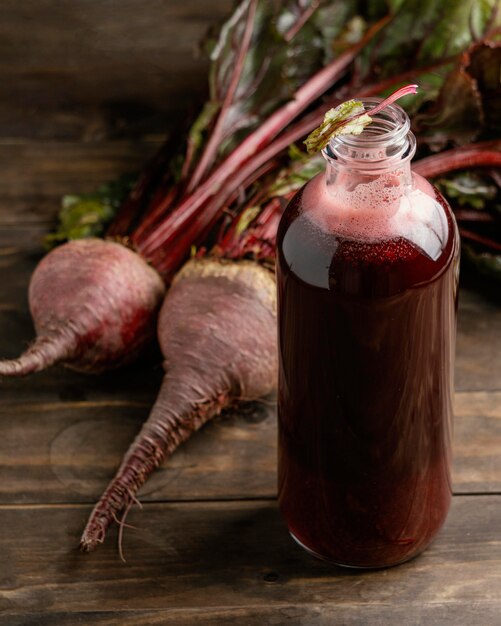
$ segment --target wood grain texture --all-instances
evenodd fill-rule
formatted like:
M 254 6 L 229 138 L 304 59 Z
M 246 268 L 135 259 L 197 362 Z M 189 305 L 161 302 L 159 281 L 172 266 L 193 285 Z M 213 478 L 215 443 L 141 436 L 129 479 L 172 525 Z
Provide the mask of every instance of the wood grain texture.
M 455 493 L 491 495 L 456 495 L 446 526 L 430 549 L 413 561 L 394 569 L 361 573 L 340 569 L 310 558 L 291 541 L 280 519 L 275 504 L 276 420 L 273 403 L 260 403 L 229 411 L 206 426 L 153 475 L 141 494 L 145 509 L 130 511 L 124 542 L 126 565 L 118 559 L 115 527 L 100 551 L 88 556 L 75 551 L 92 503 L 100 494 L 152 404 L 162 375 L 159 353 L 153 348 L 136 365 L 98 377 L 89 377 L 58 367 L 25 380 L 0 380 L 0 626 L 227 626 L 231 625 L 378 626 L 501 626 L 501 463 L 501 309 L 471 290 L 461 291 L 456 368 L 456 423 L 454 483 Z M 195 112 L 206 85 L 206 62 L 192 53 L 207 27 L 227 15 L 233 0 L 147 0 L 3 0 L 0 25 L 0 356 L 15 356 L 31 340 L 33 332 L 25 297 L 30 274 L 42 255 L 41 239 L 54 222 L 62 194 L 90 191 L 121 174 L 137 170 L 157 148 L 162 135 L 180 119 Z
M 501 543 L 498 530 L 501 523 L 501 498 L 496 496 L 464 496 L 455 498 L 449 518 L 439 537 L 423 555 L 404 565 L 387 570 L 359 573 L 335 567 L 310 557 L 291 541 L 280 519 L 274 503 L 256 501 L 206 504 L 147 504 L 143 511 L 132 511 L 128 520 L 136 529 L 126 529 L 124 547 L 127 563 L 119 562 L 113 535 L 95 554 L 83 555 L 74 550 L 88 508 L 76 506 L 38 507 L 0 507 L 2 570 L 0 574 L 0 606 L 4 613 L 45 614 L 103 611 L 118 611 L 117 618 L 137 610 L 164 610 L 163 623 L 228 623 L 232 617 L 259 616 L 267 615 L 277 623 L 298 617 L 335 620 L 329 623 L 356 623 L 370 623 L 370 616 L 391 617 L 392 623 L 425 623 L 440 624 L 452 606 L 458 618 L 460 608 L 467 607 L 485 624 L 493 624 L 489 617 L 501 614 Z M 394 621 L 397 615 L 409 617 L 406 622 Z
M 0 101 L 0 136 L 78 139 L 100 139 L 107 137 L 140 135 L 153 130 L 166 130 L 188 109 L 196 110 L 201 96 L 206 90 L 206 61 L 196 54 L 198 44 L 210 25 L 226 17 L 233 4 L 232 0 L 212 0 L 208 3 L 197 0 L 147 0 L 84 0 L 3 0 L 0 24 L 0 81 L 4 94 Z
M 192 626 L 280 626 L 386 626 L 393 624 L 400 626 L 500 626 L 498 602 L 482 602 L 479 606 L 476 602 L 459 600 L 454 602 L 434 603 L 416 608 L 412 606 L 397 606 L 380 603 L 348 606 L 344 604 L 310 604 L 302 606 L 292 603 L 269 607 L 241 607 L 230 609 L 187 608 L 182 610 L 128 611 L 116 611 L 78 612 L 72 613 L 46 611 L 24 616 L 9 615 L 3 621 L 0 616 L 0 625 L 5 626 Z
M 111 141 L 95 143 L 55 142 L 0 142 L 0 228 L 13 227 L 24 227 L 43 223 L 45 232 L 51 227 L 60 208 L 62 195 L 70 193 L 81 193 L 94 191 L 104 183 L 110 182 L 123 174 L 134 174 L 140 171 L 149 158 L 154 154 L 161 144 L 160 138 L 147 140 Z
M 455 493 L 501 493 L 501 392 L 460 392 L 456 394 L 455 403 L 453 484 Z
M 97 402 L 87 401 L 25 404 L 19 403 L 0 407 L 0 503 L 95 502 L 115 472 L 123 455 L 139 430 L 149 411 L 149 403 L 123 400 L 124 393 L 116 393 L 116 400 Z M 261 403 L 237 412 L 228 412 L 210 424 L 178 450 L 150 479 L 140 493 L 141 500 L 237 499 L 241 498 L 274 497 L 276 490 L 276 421 L 274 408 Z
M 61 400 L 54 402 L 27 402 L 20 398 L 18 402 L 3 404 L 0 409 L 0 503 L 68 503 L 95 502 L 113 475 L 122 457 L 148 413 L 154 394 L 152 389 L 150 399 L 141 381 L 132 389 L 133 380 L 129 380 L 129 390 L 125 381 L 123 390 L 116 388 L 115 399 L 95 400 L 79 399 L 76 388 Z M 271 498 L 276 497 L 276 414 L 270 398 L 270 403 L 254 403 L 225 413 L 202 429 L 155 472 L 139 495 L 142 501 L 166 501 Z M 501 393 L 472 392 L 456 394 L 454 483 L 454 493 L 501 493 Z
M 455 385 L 457 390 L 501 390 L 501 307 L 475 291 L 461 289 L 460 294 L 456 355 Z

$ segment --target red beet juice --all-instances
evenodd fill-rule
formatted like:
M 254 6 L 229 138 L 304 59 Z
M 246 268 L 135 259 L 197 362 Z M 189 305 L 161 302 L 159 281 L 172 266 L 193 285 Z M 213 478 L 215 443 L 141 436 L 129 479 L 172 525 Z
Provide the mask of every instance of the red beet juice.
M 458 270 L 458 236 L 453 216 L 443 197 L 422 178 L 411 174 L 410 163 L 414 146 L 404 111 L 394 104 L 358 137 L 336 138 L 327 151 L 327 172 L 310 181 L 294 198 L 286 210 L 279 229 L 277 266 L 280 370 L 279 379 L 279 507 L 291 533 L 302 546 L 317 556 L 350 567 L 383 567 L 403 562 L 425 549 L 445 521 L 451 498 L 450 478 L 454 352 Z

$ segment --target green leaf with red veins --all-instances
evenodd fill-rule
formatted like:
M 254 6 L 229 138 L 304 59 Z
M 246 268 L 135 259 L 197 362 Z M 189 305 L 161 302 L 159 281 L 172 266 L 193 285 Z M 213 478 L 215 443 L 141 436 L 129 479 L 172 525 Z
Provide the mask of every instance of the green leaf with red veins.
M 481 37 L 489 25 L 494 12 L 498 4 L 498 0 L 405 0 L 398 9 L 392 21 L 374 44 L 377 61 L 377 73 L 381 76 L 387 76 L 403 70 L 407 67 L 418 67 L 461 52 L 472 42 L 472 20 L 475 27 L 475 36 Z
M 331 109 L 325 114 L 324 119 L 320 126 L 310 133 L 310 134 L 304 142 L 309 153 L 314 153 L 320 151 L 328 144 L 331 139 L 341 135 L 357 135 L 361 134 L 366 126 L 371 123 L 373 118 L 366 113 L 363 104 L 358 100 L 349 100 Z M 402 87 L 395 91 L 369 111 L 374 115 L 395 101 L 405 96 L 417 93 L 417 85 L 413 84 Z
M 322 124 L 309 135 L 305 142 L 308 153 L 312 154 L 321 151 L 329 142 L 334 137 L 344 134 L 351 134 L 356 135 L 361 134 L 366 126 L 371 123 L 372 119 L 369 115 L 365 113 L 363 104 L 357 100 L 349 100 L 327 111 Z
M 423 107 L 423 111 L 413 118 L 413 128 L 418 135 L 421 143 L 425 143 L 433 150 L 441 150 L 449 144 L 460 145 L 469 143 L 484 135 L 489 139 L 501 136 L 501 46 L 498 42 L 487 42 L 479 44 L 475 44 L 460 57 L 459 61 L 446 78 L 438 97 L 431 107 Z
M 281 104 L 292 97 L 298 86 L 324 65 L 323 53 L 324 43 L 321 33 L 311 19 L 320 3 L 315 0 L 286 0 L 278 2 L 243 0 L 230 17 L 205 44 L 211 63 L 209 73 L 209 100 L 195 124 L 192 133 L 192 142 L 196 152 L 194 161 L 216 128 L 217 139 L 211 151 L 210 163 L 204 166 L 204 176 L 206 170 L 213 167 Z M 250 35 L 243 57 L 241 51 L 246 35 Z
M 357 84 L 361 87 L 370 82 L 376 82 L 381 79 L 391 77 L 407 70 L 420 68 L 456 55 L 468 47 L 475 38 L 481 38 L 492 25 L 493 17 L 500 23 L 501 11 L 495 12 L 500 0 L 405 0 L 399 3 L 393 3 L 394 15 L 392 20 L 360 57 Z M 418 80 L 422 90 L 409 106 L 409 113 L 414 113 L 425 100 L 435 99 L 445 76 L 449 70 L 450 66 L 435 71 L 430 81 L 420 76 Z

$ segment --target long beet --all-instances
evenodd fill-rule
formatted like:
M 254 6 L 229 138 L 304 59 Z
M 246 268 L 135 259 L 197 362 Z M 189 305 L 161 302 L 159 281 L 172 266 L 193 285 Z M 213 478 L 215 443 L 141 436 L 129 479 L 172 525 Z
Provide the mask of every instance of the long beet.
M 91 551 L 104 540 L 108 527 L 137 500 L 136 494 L 152 472 L 198 429 L 224 408 L 239 399 L 252 399 L 265 395 L 276 388 L 278 361 L 276 347 L 276 294 L 274 276 L 275 243 L 279 219 L 288 199 L 303 183 L 303 177 L 311 172 L 311 166 L 295 161 L 276 175 L 265 180 L 249 195 L 236 216 L 225 220 L 218 234 L 216 243 L 210 251 L 199 249 L 199 256 L 190 260 L 177 275 L 163 303 L 158 324 L 158 337 L 164 357 L 165 376 L 157 399 L 147 420 L 126 454 L 115 476 L 92 511 L 81 539 L 81 550 Z M 281 197 L 277 197 L 277 182 L 284 179 L 288 181 Z
M 274 388 L 277 375 L 275 289 L 273 273 L 251 261 L 233 262 L 209 259 L 193 259 L 187 263 L 177 276 L 163 303 L 158 323 L 158 338 L 165 358 L 164 365 L 166 371 L 159 395 L 148 419 L 128 451 L 115 477 L 93 510 L 81 539 L 81 549 L 90 551 L 103 541 L 107 529 L 122 509 L 134 501 L 136 493 L 154 469 L 194 432 L 237 398 L 253 399 L 265 395 Z

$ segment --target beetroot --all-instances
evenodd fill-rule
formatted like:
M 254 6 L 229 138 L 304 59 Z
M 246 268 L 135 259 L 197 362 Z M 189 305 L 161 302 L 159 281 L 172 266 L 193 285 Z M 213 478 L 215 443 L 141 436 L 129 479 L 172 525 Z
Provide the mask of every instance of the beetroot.
M 135 495 L 154 469 L 194 432 L 237 398 L 257 398 L 270 392 L 275 388 L 277 376 L 275 287 L 273 273 L 252 261 L 233 262 L 214 259 L 193 259 L 187 263 L 177 276 L 163 303 L 158 324 L 158 337 L 164 357 L 165 374 L 160 392 L 148 419 L 126 454 L 116 475 L 93 510 L 81 539 L 81 546 L 84 551 L 90 551 L 103 541 L 107 529 L 120 511 L 136 500 Z
M 73 241 L 53 250 L 39 264 L 32 277 L 29 289 L 29 303 L 38 338 L 19 359 L 0 361 L 0 375 L 17 376 L 36 372 L 62 360 L 77 370 L 97 372 L 121 365 L 134 358 L 143 346 L 152 336 L 157 314 L 165 289 L 161 276 L 138 255 L 121 244 L 91 238 Z

